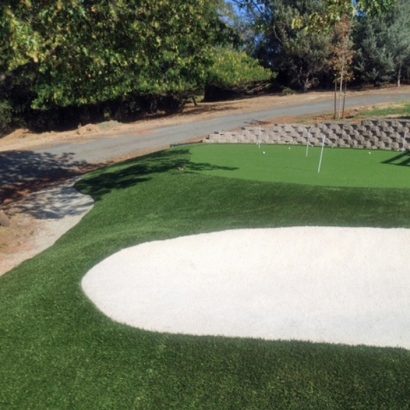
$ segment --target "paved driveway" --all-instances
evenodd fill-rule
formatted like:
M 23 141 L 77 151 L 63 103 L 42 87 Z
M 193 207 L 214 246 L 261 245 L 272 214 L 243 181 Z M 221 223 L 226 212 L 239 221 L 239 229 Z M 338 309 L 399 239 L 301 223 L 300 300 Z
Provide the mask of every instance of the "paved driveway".
M 198 137 L 203 137 L 215 131 L 226 131 L 245 126 L 254 121 L 267 121 L 282 117 L 295 116 L 326 113 L 332 110 L 332 93 L 329 93 L 329 100 L 314 102 L 257 112 L 241 114 L 233 114 L 188 124 L 176 125 L 150 129 L 145 135 L 138 135 L 134 133 L 116 136 L 115 138 L 108 136 L 80 144 L 65 144 L 34 151 L 40 154 L 45 153 L 58 156 L 63 155 L 70 155 L 73 161 L 83 161 L 95 163 L 113 159 L 121 156 L 134 154 L 167 146 L 173 144 L 182 143 Z M 354 97 L 346 99 L 346 109 L 369 105 L 389 102 L 410 101 L 410 94 L 402 94 L 392 93 L 390 94 Z

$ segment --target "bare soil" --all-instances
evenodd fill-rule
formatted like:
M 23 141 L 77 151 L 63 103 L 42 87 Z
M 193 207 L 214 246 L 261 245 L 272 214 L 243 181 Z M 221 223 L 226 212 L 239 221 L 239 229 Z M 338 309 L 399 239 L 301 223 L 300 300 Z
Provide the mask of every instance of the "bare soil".
M 81 144 L 91 139 L 99 139 L 108 135 L 112 138 L 129 133 L 149 133 L 150 129 L 179 124 L 188 124 L 212 118 L 234 114 L 248 113 L 289 106 L 316 101 L 331 100 L 334 94 L 327 92 L 310 92 L 306 94 L 297 94 L 286 96 L 268 95 L 239 100 L 214 103 L 200 103 L 197 107 L 192 103 L 188 104 L 183 113 L 170 116 L 160 113 L 148 116 L 142 120 L 132 123 L 124 124 L 113 121 L 97 124 L 90 124 L 80 125 L 77 129 L 63 132 L 54 132 L 34 133 L 26 129 L 20 129 L 0 139 L 0 152 L 32 150 L 57 145 L 62 143 Z M 36 238 L 47 229 L 47 219 L 40 219 L 29 213 L 24 212 L 24 205 L 31 202 L 40 201 L 47 201 L 47 196 L 36 195 L 37 192 L 92 170 L 105 164 L 98 164 L 84 169 L 80 168 L 66 174 L 50 174 L 50 178 L 41 182 L 28 180 L 18 184 L 3 184 L 0 188 L 0 197 L 5 198 L 0 207 L 10 219 L 11 223 L 9 227 L 0 226 L 0 275 L 16 266 L 24 260 L 33 256 L 38 247 Z M 312 122 L 319 122 L 330 118 L 330 115 L 305 118 L 285 117 L 275 119 L 273 123 Z M 391 88 L 383 88 L 348 92 L 348 96 L 367 96 L 393 93 Z M 399 89 L 394 88 L 394 93 L 410 93 L 410 86 L 404 86 Z M 346 118 L 356 118 L 359 110 L 353 110 L 346 113 Z M 363 110 L 370 109 L 374 107 L 363 107 Z M 115 160 L 119 161 L 126 159 L 122 157 Z M 148 152 L 144 152 L 137 155 L 142 155 Z

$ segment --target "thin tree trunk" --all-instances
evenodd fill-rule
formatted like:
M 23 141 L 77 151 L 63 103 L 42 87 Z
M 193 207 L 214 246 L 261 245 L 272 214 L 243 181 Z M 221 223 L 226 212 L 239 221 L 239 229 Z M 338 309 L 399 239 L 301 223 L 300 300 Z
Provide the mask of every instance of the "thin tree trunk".
M 303 92 L 306 93 L 308 92 L 309 84 L 309 77 L 307 77 L 304 82 L 303 85 Z
M 335 81 L 334 84 L 335 82 L 334 99 L 334 119 L 336 119 L 337 113 L 337 80 L 335 77 Z
M 402 68 L 400 64 L 398 73 L 397 78 L 397 87 L 400 87 L 401 85 L 401 74 Z
M 343 102 L 342 113 L 342 117 L 344 120 L 345 116 L 345 104 L 346 96 L 347 86 L 347 82 L 345 82 L 344 87 Z
M 339 104 L 338 117 L 340 120 L 341 116 L 342 102 L 343 84 L 343 80 L 344 64 L 344 60 L 345 56 L 343 55 L 342 61 L 342 65 L 340 75 L 340 80 L 339 99 Z

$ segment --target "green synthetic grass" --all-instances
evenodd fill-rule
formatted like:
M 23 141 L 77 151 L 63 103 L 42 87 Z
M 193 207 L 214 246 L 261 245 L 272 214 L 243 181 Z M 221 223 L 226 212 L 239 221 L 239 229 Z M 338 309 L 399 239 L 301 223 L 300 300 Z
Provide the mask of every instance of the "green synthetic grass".
M 262 145 L 259 149 L 256 144 L 203 144 L 195 146 L 191 150 L 192 156 L 190 169 L 209 175 L 272 182 L 342 187 L 402 188 L 410 188 L 410 153 L 376 150 L 329 148 L 324 148 L 320 173 L 318 173 L 321 147 L 310 147 L 306 156 L 306 146 Z
M 61 238 L 53 247 L 0 278 L 0 409 L 145 409 L 402 409 L 410 407 L 410 352 L 404 349 L 356 347 L 296 342 L 182 336 L 147 332 L 114 323 L 96 310 L 81 291 L 80 280 L 93 265 L 122 248 L 143 242 L 223 229 L 307 225 L 410 227 L 410 190 L 319 186 L 264 182 L 205 175 L 198 172 L 180 172 L 177 168 L 203 170 L 212 163 L 190 163 L 190 150 L 183 148 L 155 154 L 106 169 L 88 176 L 77 184 L 79 189 L 94 196 L 97 205 L 77 226 Z

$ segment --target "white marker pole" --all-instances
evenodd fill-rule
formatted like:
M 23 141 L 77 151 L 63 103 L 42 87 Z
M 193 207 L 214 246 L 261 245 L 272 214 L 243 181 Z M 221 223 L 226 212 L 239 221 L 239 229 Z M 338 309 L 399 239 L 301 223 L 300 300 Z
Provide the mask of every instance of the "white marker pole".
M 402 138 L 402 149 L 403 153 L 405 150 L 406 136 L 406 132 L 405 130 L 404 135 Z
M 258 148 L 260 149 L 261 132 L 261 126 L 259 126 L 258 131 Z
M 308 151 L 310 143 L 311 134 L 309 130 L 307 141 L 306 150 L 306 158 L 308 155 Z
M 320 173 L 321 169 L 323 154 L 324 150 L 325 140 L 326 138 L 324 134 L 323 136 L 322 145 L 320 157 L 318 169 L 318 173 Z

